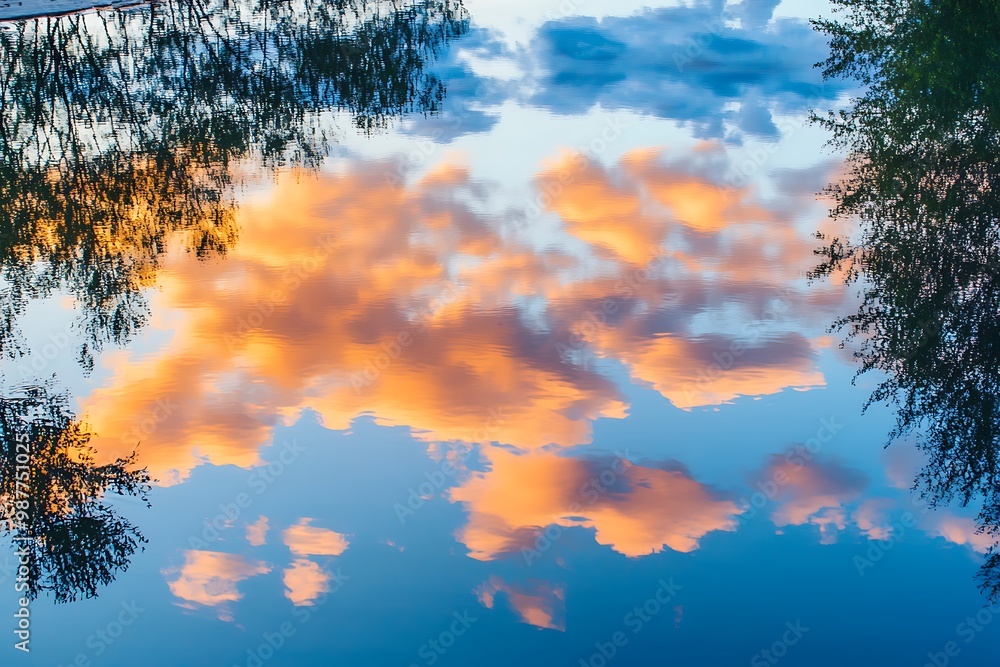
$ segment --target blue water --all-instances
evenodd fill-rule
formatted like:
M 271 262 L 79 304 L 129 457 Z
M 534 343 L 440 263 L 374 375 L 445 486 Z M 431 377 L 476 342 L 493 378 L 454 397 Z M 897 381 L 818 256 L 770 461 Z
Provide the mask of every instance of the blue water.
M 51 181 L 52 212 L 35 214 L 8 256 L 56 276 L 44 284 L 20 276 L 32 289 L 10 310 L 20 351 L 2 362 L 7 395 L 28 384 L 67 396 L 67 408 L 91 433 L 98 464 L 132 453 L 152 477 L 149 502 L 108 494 L 108 504 L 148 539 L 95 595 L 56 605 L 45 590 L 30 605 L 30 654 L 15 648 L 16 560 L 13 548 L 0 557 L 0 602 L 8 620 L 2 664 L 131 666 L 452 665 L 972 665 L 992 658 L 999 629 L 973 578 L 992 539 L 976 533 L 975 508 L 929 508 L 910 488 L 923 459 L 910 438 L 885 446 L 895 417 L 886 405 L 861 410 L 879 377 L 862 375 L 831 323 L 857 308 L 859 284 L 807 280 L 818 230 L 851 232 L 851 221 L 830 221 L 821 188 L 844 172 L 844 158 L 808 120 L 809 109 L 837 108 L 858 92 L 848 81 L 823 82 L 814 65 L 828 50 L 807 19 L 830 13 L 825 2 L 502 3 L 479 0 L 418 10 L 370 2 L 359 16 L 319 19 L 333 4 L 206 5 L 199 21 L 185 2 L 33 20 L 7 28 L 8 70 L 44 89 L 23 67 L 60 54 L 82 68 L 88 52 L 103 54 L 107 80 L 72 81 L 52 65 L 48 78 L 67 82 L 74 95 L 45 97 L 52 113 L 32 111 L 27 93 L 9 92 L 7 162 L 30 184 L 7 192 L 11 212 Z M 39 34 L 54 40 L 15 68 L 12 54 Z

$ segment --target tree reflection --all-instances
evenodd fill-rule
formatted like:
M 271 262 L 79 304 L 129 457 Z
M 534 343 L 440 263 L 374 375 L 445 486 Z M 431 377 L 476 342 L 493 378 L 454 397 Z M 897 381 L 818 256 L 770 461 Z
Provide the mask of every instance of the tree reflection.
M 832 55 L 824 64 L 826 77 L 852 76 L 867 85 L 867 92 L 846 111 L 817 119 L 833 132 L 834 144 L 849 150 L 850 176 L 829 189 L 837 201 L 835 216 L 859 216 L 862 230 L 858 239 L 827 238 L 816 277 L 841 269 L 862 285 L 863 303 L 858 312 L 836 323 L 856 344 L 861 373 L 880 370 L 886 374 L 869 401 L 894 404 L 898 417 L 891 438 L 913 433 L 929 459 L 914 485 L 936 504 L 981 500 L 980 528 L 995 538 L 1000 536 L 1000 309 L 1000 191 L 1000 7 L 995 2 L 960 0 L 837 0 L 845 14 L 839 21 L 816 21 L 817 27 L 831 37 Z M 993 597 L 1000 595 L 1000 552 L 994 547 L 980 573 L 983 589 Z
M 103 465 L 95 464 L 89 433 L 68 410 L 65 397 L 50 394 L 46 387 L 32 387 L 16 398 L 0 398 L 0 445 L 3 449 L 0 465 L 0 505 L 7 521 L 6 527 L 19 554 L 19 563 L 27 567 L 27 576 L 17 584 L 26 586 L 22 593 L 31 600 L 46 591 L 59 603 L 97 595 L 100 587 L 109 584 L 118 573 L 127 569 L 131 556 L 147 541 L 140 532 L 105 501 L 105 494 L 112 493 L 147 500 L 150 479 L 145 469 L 135 470 L 135 456 Z
M 464 9 L 449 0 L 403 4 L 357 0 L 261 0 L 257 2 L 175 0 L 128 11 L 110 11 L 35 19 L 9 25 L 0 31 L 0 219 L 0 255 L 4 277 L 0 347 L 10 355 L 19 352 L 16 321 L 30 301 L 66 289 L 81 309 L 84 338 L 81 360 L 89 365 L 92 348 L 107 342 L 124 343 L 144 322 L 148 313 L 140 290 L 152 284 L 162 253 L 173 242 L 204 258 L 224 252 L 236 239 L 233 186 L 240 169 L 296 164 L 314 167 L 329 150 L 330 111 L 345 110 L 364 133 L 379 129 L 401 113 L 438 111 L 445 93 L 443 83 L 423 69 L 449 41 L 467 30 Z

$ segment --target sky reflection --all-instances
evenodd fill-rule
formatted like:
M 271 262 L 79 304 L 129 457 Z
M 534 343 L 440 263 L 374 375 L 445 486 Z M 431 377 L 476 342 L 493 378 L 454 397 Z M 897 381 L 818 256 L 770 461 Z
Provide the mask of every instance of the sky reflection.
M 85 305 L 68 282 L 33 295 L 16 312 L 26 356 L 3 362 L 5 388 L 53 375 L 90 433 L 98 464 L 136 454 L 154 480 L 151 511 L 117 498 L 113 509 L 142 527 L 150 544 L 97 598 L 74 605 L 33 606 L 38 640 L 28 662 L 50 665 L 207 665 L 589 665 L 619 631 L 614 664 L 747 664 L 799 622 L 809 629 L 789 652 L 790 665 L 915 664 L 956 638 L 956 625 L 983 606 L 970 579 L 992 542 L 975 531 L 974 509 L 930 509 L 908 490 L 923 458 L 909 439 L 882 450 L 893 416 L 880 406 L 859 414 L 872 382 L 853 384 L 852 346 L 840 350 L 828 325 L 857 306 L 856 288 L 839 279 L 809 284 L 817 233 L 852 234 L 852 221 L 831 221 L 820 188 L 843 173 L 843 156 L 822 152 L 824 136 L 804 123 L 811 104 L 835 105 L 850 92 L 846 84 L 822 85 L 814 65 L 827 47 L 806 21 L 826 4 L 748 0 L 594 8 L 575 2 L 571 11 L 469 2 L 470 24 L 429 27 L 426 64 L 403 55 L 406 85 L 440 82 L 446 93 L 423 106 L 401 101 L 369 128 L 350 104 L 299 104 L 301 125 L 329 132 L 329 152 L 311 164 L 264 163 L 253 151 L 234 151 L 226 168 L 225 252 L 192 254 L 190 228 L 106 225 L 97 244 L 133 269 L 127 288 L 148 305 L 148 316 L 79 365 L 79 344 L 90 335 L 72 324 Z M 990 656 L 996 628 L 988 626 L 961 650 L 964 661 Z M 131 603 L 136 621 L 111 642 L 99 635 Z M 364 25 L 408 32 L 406 22 L 372 15 Z M 362 84 L 357 99 L 379 99 Z

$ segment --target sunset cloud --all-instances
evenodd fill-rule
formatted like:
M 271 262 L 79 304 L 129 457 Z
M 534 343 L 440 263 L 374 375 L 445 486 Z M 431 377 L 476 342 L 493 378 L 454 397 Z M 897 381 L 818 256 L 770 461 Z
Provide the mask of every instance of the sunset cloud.
M 973 519 L 946 514 L 933 515 L 924 531 L 932 537 L 941 537 L 948 541 L 957 545 L 966 545 L 976 552 L 985 553 L 995 544 L 996 540 L 993 536 L 978 531 L 978 527 Z
M 285 595 L 295 606 L 306 606 L 312 604 L 321 595 L 329 591 L 330 573 L 325 570 L 315 563 L 305 558 L 296 558 L 291 565 L 283 571 L 283 582 L 286 588 Z
M 257 521 L 252 524 L 248 524 L 246 530 L 246 536 L 248 543 L 252 546 L 261 546 L 266 544 L 266 535 L 268 531 L 268 518 L 264 516 L 260 516 Z
M 451 499 L 462 504 L 469 514 L 467 525 L 459 530 L 458 539 L 469 548 L 472 558 L 490 560 L 509 553 L 535 550 L 541 532 L 548 526 L 577 527 L 594 531 L 595 541 L 627 556 L 639 556 L 659 552 L 666 548 L 687 553 L 698 548 L 700 538 L 715 530 L 733 531 L 738 508 L 734 502 L 720 498 L 680 469 L 644 467 L 628 463 L 621 459 L 585 460 L 540 453 L 519 456 L 503 450 L 493 450 L 490 455 L 490 470 L 473 475 L 464 485 L 451 490 Z
M 796 228 L 789 203 L 762 202 L 747 188 L 719 185 L 712 175 L 731 159 L 719 145 L 707 141 L 690 155 L 668 159 L 660 149 L 635 150 L 609 166 L 564 153 L 542 166 L 535 184 L 548 194 L 548 211 L 575 242 L 540 249 L 512 217 L 488 213 L 492 186 L 474 181 L 466 168 L 445 163 L 403 186 L 385 180 L 388 164 L 347 162 L 343 169 L 319 175 L 286 174 L 242 203 L 238 211 L 240 242 L 221 262 L 199 262 L 179 253 L 167 256 L 153 300 L 153 331 L 171 333 L 156 353 L 118 352 L 102 356 L 104 382 L 81 401 L 101 456 L 127 456 L 141 440 L 143 462 L 160 484 L 178 483 L 201 463 L 255 467 L 276 426 L 293 424 L 306 409 L 316 413 L 324 427 L 345 431 L 358 416 L 369 415 L 380 425 L 406 425 L 419 442 L 501 443 L 525 451 L 589 444 L 597 419 L 623 419 L 629 412 L 621 387 L 587 360 L 596 356 L 622 363 L 635 382 L 649 386 L 681 409 L 726 403 L 736 398 L 825 385 L 815 357 L 821 342 L 802 331 L 813 314 L 827 310 L 841 298 L 838 289 L 804 291 L 795 285 L 816 241 Z
M 815 354 L 809 341 L 801 335 L 792 333 L 757 343 L 745 343 L 736 338 L 715 335 L 693 338 L 665 336 L 649 339 L 637 339 L 620 330 L 606 330 L 597 336 L 597 346 L 603 355 L 617 358 L 628 364 L 635 379 L 648 382 L 675 406 L 682 409 L 726 403 L 741 396 L 754 396 L 772 394 L 787 389 L 806 389 L 825 386 L 825 380 L 816 363 Z
M 777 527 L 811 524 L 820 527 L 821 543 L 828 544 L 835 542 L 839 531 L 843 530 L 848 524 L 848 505 L 861 497 L 868 484 L 868 479 L 861 471 L 835 462 L 819 462 L 812 460 L 803 464 L 792 462 L 781 456 L 774 456 L 767 472 L 767 478 L 776 482 L 778 490 L 775 499 L 777 506 L 771 513 L 771 519 Z
M 326 556 L 339 556 L 348 548 L 349 544 L 346 536 L 324 528 L 315 527 L 309 524 L 314 520 L 307 518 L 303 518 L 296 524 L 285 530 L 283 534 L 284 542 L 295 556 L 321 555 Z
M 871 540 L 886 540 L 892 538 L 893 528 L 890 518 L 890 512 L 893 507 L 893 502 L 886 498 L 870 498 L 862 502 L 852 514 L 852 519 L 860 532 Z
M 272 567 L 260 561 L 249 561 L 238 555 L 218 552 L 195 550 L 184 551 L 184 563 L 180 568 L 164 570 L 164 574 L 168 576 L 177 575 L 172 581 L 168 580 L 168 586 L 172 594 L 185 602 L 181 605 L 192 609 L 196 605 L 218 608 L 219 617 L 223 620 L 231 620 L 232 616 L 226 604 L 241 600 L 243 596 L 237 587 L 238 583 L 248 578 L 270 572 Z
M 559 585 L 554 586 L 547 582 L 536 582 L 526 585 L 511 585 L 498 576 L 493 576 L 474 591 L 482 606 L 493 610 L 498 594 L 506 599 L 507 606 L 516 613 L 521 622 L 543 629 L 550 629 L 565 632 L 565 591 L 563 586 Z

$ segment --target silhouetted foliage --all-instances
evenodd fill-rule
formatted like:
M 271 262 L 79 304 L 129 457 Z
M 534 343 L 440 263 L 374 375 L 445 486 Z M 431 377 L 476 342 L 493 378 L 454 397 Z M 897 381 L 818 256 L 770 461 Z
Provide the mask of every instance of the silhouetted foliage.
M 31 600 L 48 591 L 58 603 L 93 597 L 119 573 L 127 569 L 132 555 L 147 541 L 135 526 L 120 516 L 104 497 L 109 493 L 139 498 L 147 503 L 150 479 L 145 469 L 135 469 L 135 455 L 103 465 L 95 464 L 93 449 L 89 446 L 90 434 L 68 411 L 66 397 L 50 394 L 47 387 L 30 387 L 14 398 L 0 398 L 0 506 L 6 519 L 6 531 L 13 536 L 20 562 L 29 572 L 18 584 L 27 587 L 21 592 Z
M 862 286 L 863 302 L 858 312 L 835 323 L 856 343 L 861 373 L 877 370 L 886 374 L 869 401 L 895 405 L 898 422 L 889 439 L 913 433 L 928 459 L 914 486 L 935 504 L 981 501 L 980 530 L 1000 537 L 1000 214 L 1000 46 L 1000 4 L 979 0 L 834 0 L 846 15 L 839 20 L 815 22 L 816 27 L 831 37 L 832 56 L 823 64 L 825 77 L 850 76 L 866 84 L 866 92 L 846 110 L 816 119 L 833 133 L 833 144 L 849 151 L 850 175 L 828 190 L 837 200 L 834 216 L 860 218 L 861 232 L 856 239 L 827 238 L 814 278 L 842 269 Z M 994 547 L 981 571 L 982 588 L 993 597 L 1000 595 L 1000 552 Z

